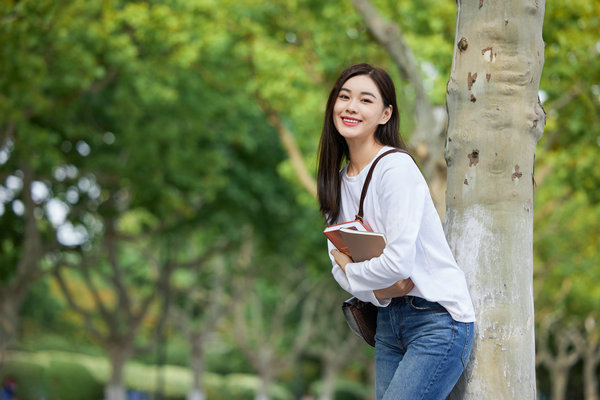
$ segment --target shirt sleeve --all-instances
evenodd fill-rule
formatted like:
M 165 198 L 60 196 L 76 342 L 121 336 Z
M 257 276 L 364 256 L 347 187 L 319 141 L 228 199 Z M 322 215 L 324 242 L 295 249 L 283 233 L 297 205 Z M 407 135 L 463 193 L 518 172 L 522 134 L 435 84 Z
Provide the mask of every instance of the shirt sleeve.
M 336 263 L 332 255 L 331 254 L 331 250 L 335 249 L 335 247 L 328 239 L 328 252 L 330 259 L 332 263 L 332 274 L 342 289 L 351 294 L 360 300 L 365 302 L 369 302 L 375 305 L 380 307 L 384 307 L 390 304 L 391 299 L 383 299 L 380 301 L 374 294 L 373 290 L 357 291 L 353 291 L 350 286 L 349 282 L 344 272 Z
M 358 292 L 388 287 L 395 282 L 411 277 L 415 261 L 417 241 L 426 199 L 429 194 L 429 189 L 421 173 L 409 156 L 402 156 L 387 164 L 382 170 L 380 178 L 377 182 L 377 199 L 381 213 L 381 219 L 383 226 L 383 232 L 386 236 L 387 244 L 381 256 L 362 262 L 346 264 L 346 275 L 351 290 Z

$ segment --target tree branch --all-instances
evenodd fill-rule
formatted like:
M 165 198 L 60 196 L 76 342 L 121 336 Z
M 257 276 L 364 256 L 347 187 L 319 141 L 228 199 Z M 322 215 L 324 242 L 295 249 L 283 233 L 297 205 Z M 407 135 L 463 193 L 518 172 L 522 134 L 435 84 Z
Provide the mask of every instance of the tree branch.
M 258 104 L 266 115 L 269 122 L 276 130 L 285 149 L 291 161 L 293 167 L 302 185 L 315 199 L 317 195 L 317 186 L 316 181 L 312 175 L 309 172 L 306 166 L 301 152 L 292 134 L 282 123 L 278 113 L 275 109 L 257 94 L 256 96 Z
M 83 277 L 89 292 L 90 292 L 97 308 L 102 316 L 108 324 L 111 321 L 110 314 L 104 304 L 95 285 L 91 276 L 90 271 L 89 260 L 84 257 L 81 261 L 80 267 L 81 267 Z
M 58 263 L 53 269 L 53 275 L 56 279 L 62 292 L 71 308 L 84 319 L 84 323 L 86 328 L 90 334 L 98 338 L 98 339 L 102 339 L 102 334 L 94 328 L 92 320 L 92 314 L 81 307 L 79 305 L 76 301 L 64 279 L 61 272 L 62 267 Z
M 104 246 L 106 250 L 109 265 L 111 269 L 112 273 L 111 279 L 114 285 L 119 300 L 117 308 L 126 313 L 128 320 L 132 317 L 131 303 L 128 291 L 124 284 L 124 283 L 118 263 L 117 257 L 118 253 L 116 243 L 116 237 L 115 233 L 114 220 L 107 220 L 105 225 L 106 229 L 105 242 Z

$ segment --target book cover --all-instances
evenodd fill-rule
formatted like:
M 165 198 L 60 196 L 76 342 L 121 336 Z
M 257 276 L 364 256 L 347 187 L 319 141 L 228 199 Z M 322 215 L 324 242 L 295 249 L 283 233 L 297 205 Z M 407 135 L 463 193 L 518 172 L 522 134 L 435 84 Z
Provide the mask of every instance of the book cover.
M 381 255 L 386 244 L 385 234 L 379 233 L 371 232 L 364 224 L 356 220 L 328 226 L 324 231 L 325 236 L 331 241 L 338 250 L 349 256 L 356 262 L 367 260 Z
M 384 234 L 380 233 L 359 231 L 345 228 L 341 228 L 339 231 L 342 240 L 350 252 L 350 255 L 354 262 L 361 262 L 381 255 L 386 245 L 386 239 Z

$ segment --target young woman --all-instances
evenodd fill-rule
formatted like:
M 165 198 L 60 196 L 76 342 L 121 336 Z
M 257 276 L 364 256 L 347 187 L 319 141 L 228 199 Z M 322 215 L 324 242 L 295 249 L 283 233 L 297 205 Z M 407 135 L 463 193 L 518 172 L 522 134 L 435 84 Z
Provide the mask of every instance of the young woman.
M 454 260 L 422 174 L 409 155 L 397 152 L 386 155 L 377 163 L 365 197 L 363 219 L 373 231 L 385 233 L 387 244 L 381 256 L 362 262 L 354 262 L 328 242 L 334 277 L 341 287 L 358 298 L 378 306 L 375 355 L 376 399 L 381 400 L 445 399 L 459 378 L 469 358 L 473 335 L 474 310 L 463 273 Z M 354 220 L 357 213 L 363 183 L 373 160 L 388 149 L 405 147 L 399 135 L 399 117 L 394 86 L 390 77 L 384 70 L 360 63 L 344 70 L 329 95 L 319 147 L 318 194 L 321 210 L 330 224 Z

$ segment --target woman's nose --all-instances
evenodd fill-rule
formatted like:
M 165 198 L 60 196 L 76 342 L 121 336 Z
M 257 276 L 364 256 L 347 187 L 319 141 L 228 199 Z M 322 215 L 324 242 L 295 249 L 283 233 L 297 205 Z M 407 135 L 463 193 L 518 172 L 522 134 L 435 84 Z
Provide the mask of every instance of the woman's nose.
M 356 100 L 352 99 L 347 103 L 347 111 L 352 112 L 356 112 Z

